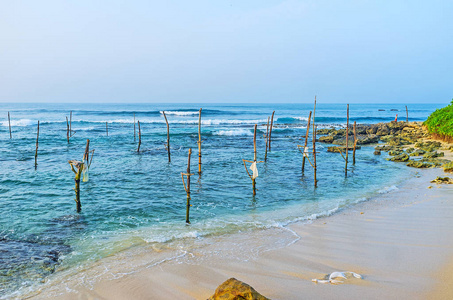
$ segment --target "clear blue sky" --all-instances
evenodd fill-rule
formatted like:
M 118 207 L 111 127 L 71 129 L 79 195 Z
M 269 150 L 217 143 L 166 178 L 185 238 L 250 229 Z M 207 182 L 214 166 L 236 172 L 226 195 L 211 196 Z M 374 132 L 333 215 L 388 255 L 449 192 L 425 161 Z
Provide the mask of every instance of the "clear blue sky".
M 79 0 L 75 1 L 54 0 L 4 1 L 0 5 L 0 102 L 312 102 L 315 93 L 322 102 L 387 102 L 404 103 L 427 102 L 449 103 L 453 97 L 453 1 L 382 1 L 295 1 L 244 0 L 158 1 Z

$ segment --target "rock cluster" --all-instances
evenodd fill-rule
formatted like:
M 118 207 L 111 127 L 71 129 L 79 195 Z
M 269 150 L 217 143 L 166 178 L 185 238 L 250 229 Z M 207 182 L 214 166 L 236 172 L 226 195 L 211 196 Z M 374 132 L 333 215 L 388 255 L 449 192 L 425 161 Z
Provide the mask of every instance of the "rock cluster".
M 445 153 L 437 150 L 441 150 L 442 144 L 436 141 L 427 141 L 423 142 L 420 140 L 431 136 L 422 126 L 421 122 L 391 122 L 366 125 L 357 125 L 357 145 L 375 144 L 382 141 L 386 144 L 381 144 L 375 147 L 374 155 L 380 155 L 382 151 L 387 152 L 391 157 L 387 160 L 398 162 L 404 162 L 410 167 L 420 168 L 443 167 L 446 172 L 453 172 L 453 162 L 443 158 Z M 328 152 L 345 152 L 346 136 L 346 129 L 338 129 L 331 128 L 318 130 L 319 141 L 325 143 L 339 145 L 328 147 Z M 354 140 L 352 127 L 350 128 L 348 138 L 349 151 L 353 149 Z M 447 146 L 444 150 L 452 150 L 453 146 Z M 408 145 L 413 145 L 413 147 L 408 147 Z

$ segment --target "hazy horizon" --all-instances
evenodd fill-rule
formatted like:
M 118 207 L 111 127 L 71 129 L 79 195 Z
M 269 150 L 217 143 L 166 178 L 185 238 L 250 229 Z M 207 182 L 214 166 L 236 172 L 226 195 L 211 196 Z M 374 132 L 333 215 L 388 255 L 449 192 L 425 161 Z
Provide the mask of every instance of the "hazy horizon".
M 312 103 L 316 94 L 320 103 L 449 103 L 453 97 L 453 42 L 451 38 L 453 2 L 440 0 L 430 2 L 397 0 L 392 2 L 372 1 L 301 1 L 253 0 L 245 2 L 233 0 L 212 2 L 204 0 L 196 2 L 177 1 L 166 3 L 138 0 L 131 3 L 119 0 L 90 2 L 86 0 L 70 2 L 44 0 L 37 2 L 8 2 L 0 5 L 0 83 L 0 103 L 249 103 Z

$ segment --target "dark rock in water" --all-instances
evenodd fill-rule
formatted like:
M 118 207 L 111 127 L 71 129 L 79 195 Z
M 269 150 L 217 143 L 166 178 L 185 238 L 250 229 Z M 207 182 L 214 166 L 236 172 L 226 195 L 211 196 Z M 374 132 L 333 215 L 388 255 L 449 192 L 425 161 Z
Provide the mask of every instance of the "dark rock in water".
M 374 153 L 374 155 L 381 155 L 381 151 L 379 150 L 375 150 Z
M 398 162 L 407 162 L 409 160 L 409 156 L 405 153 L 401 153 L 403 154 L 397 155 L 387 160 Z
M 390 111 L 398 111 L 398 109 L 390 109 Z
M 383 151 L 398 150 L 401 148 L 393 146 L 385 145 L 381 145 L 383 146 L 379 146 L 375 147 L 375 150 Z
M 410 161 L 406 164 L 408 167 L 421 168 L 429 168 L 435 166 L 429 163 L 419 161 L 409 160 Z
M 345 153 L 346 151 L 346 147 L 331 146 L 333 147 L 328 147 L 327 153 L 328 152 L 334 153 L 338 153 L 342 152 Z M 348 146 L 348 150 L 351 151 L 354 149 L 353 146 Z M 360 149 L 362 147 L 358 146 L 357 145 L 356 149 Z
M 319 137 L 318 141 L 320 142 L 327 143 L 332 143 L 334 140 L 333 136 L 323 136 Z
M 378 109 L 378 111 L 385 111 L 385 109 Z
M 213 296 L 212 296 L 207 300 L 270 300 L 259 293 L 252 287 L 249 285 L 234 278 L 230 278 L 219 286 L 216 290 Z

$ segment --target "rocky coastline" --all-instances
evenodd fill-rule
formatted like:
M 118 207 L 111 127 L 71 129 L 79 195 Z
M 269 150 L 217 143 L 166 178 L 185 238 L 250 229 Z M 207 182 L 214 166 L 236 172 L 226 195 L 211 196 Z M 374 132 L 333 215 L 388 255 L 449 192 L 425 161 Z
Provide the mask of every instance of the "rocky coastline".
M 453 172 L 453 162 L 449 159 L 445 157 L 445 151 L 453 151 L 453 144 L 433 140 L 432 136 L 420 122 L 401 122 L 395 122 L 371 124 L 358 124 L 356 129 L 357 135 L 357 145 L 369 145 L 375 145 L 375 155 L 379 155 L 383 152 L 387 152 L 390 157 L 386 159 L 391 161 L 405 163 L 408 167 L 421 168 L 427 168 L 442 167 L 445 172 Z M 328 152 L 345 152 L 346 138 L 346 129 L 328 128 L 330 129 L 320 129 L 317 133 L 319 136 L 318 141 L 327 144 L 332 144 L 333 146 L 328 147 Z M 351 125 L 348 136 L 348 150 L 353 150 L 354 137 Z M 359 150 L 359 146 L 355 148 Z

